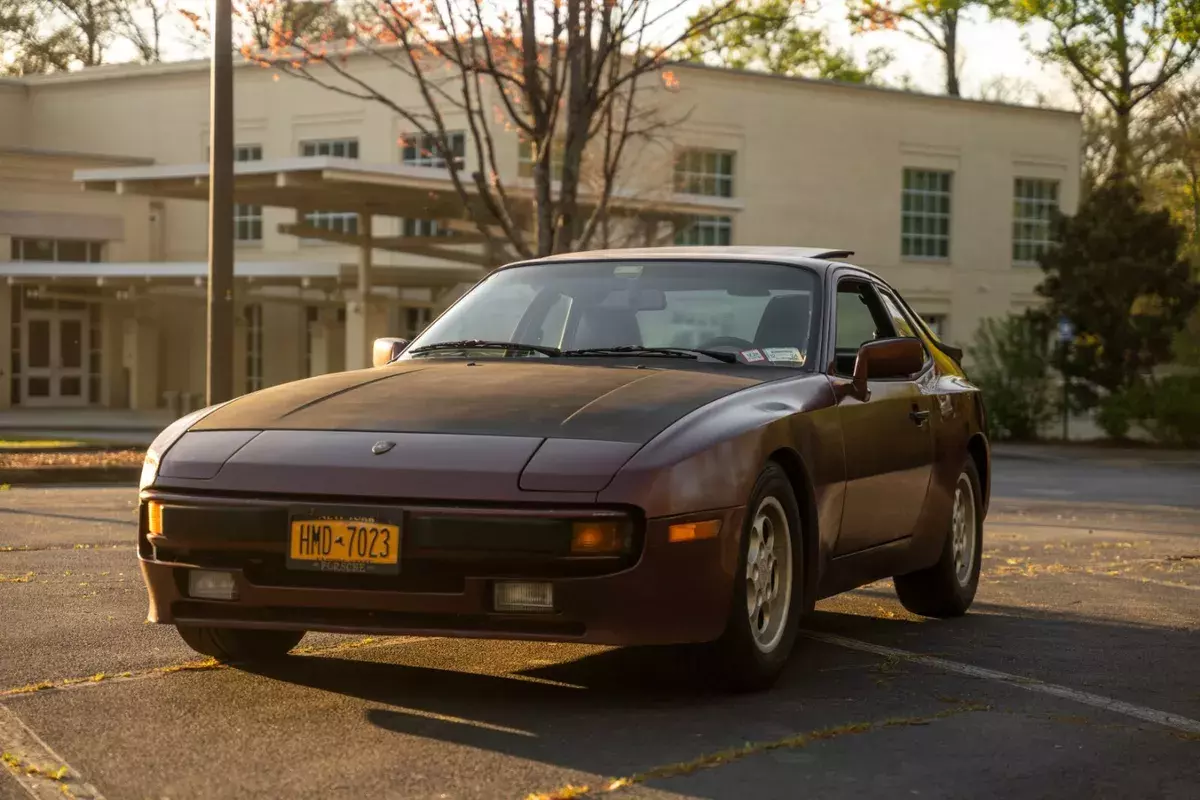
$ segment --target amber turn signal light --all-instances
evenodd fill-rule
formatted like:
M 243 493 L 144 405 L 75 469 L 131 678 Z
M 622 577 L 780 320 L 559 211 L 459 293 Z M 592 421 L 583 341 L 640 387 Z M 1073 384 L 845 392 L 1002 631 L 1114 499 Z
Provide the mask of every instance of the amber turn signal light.
M 624 548 L 624 537 L 621 525 L 616 522 L 574 522 L 571 546 L 571 553 L 577 555 L 591 555 L 620 553 Z
M 162 535 L 163 531 L 163 508 L 162 504 L 156 501 L 150 501 L 147 505 L 147 525 L 148 533 L 154 535 Z
M 668 542 L 680 542 L 714 538 L 718 536 L 721 525 L 721 520 L 709 520 L 705 521 L 672 524 L 668 530 Z

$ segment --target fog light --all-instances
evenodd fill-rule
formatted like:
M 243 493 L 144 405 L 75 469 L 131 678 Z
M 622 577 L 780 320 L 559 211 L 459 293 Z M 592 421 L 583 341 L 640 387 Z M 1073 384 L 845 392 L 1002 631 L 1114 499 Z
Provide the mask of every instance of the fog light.
M 192 597 L 213 600 L 237 600 L 237 591 L 233 572 L 201 570 L 190 570 L 188 577 L 188 594 Z
M 683 523 L 671 525 L 668 531 L 669 542 L 680 542 L 714 538 L 720 533 L 721 520 L 709 520 L 707 521 Z
M 163 535 L 163 508 L 162 504 L 156 501 L 150 501 L 147 505 L 147 528 L 149 534 L 158 535 Z
M 494 606 L 496 611 L 532 611 L 547 612 L 553 610 L 553 585 L 548 583 L 512 582 L 497 582 L 494 586 Z
M 624 543 L 622 533 L 622 526 L 615 522 L 574 522 L 571 549 L 571 554 L 589 555 L 617 553 L 624 549 Z

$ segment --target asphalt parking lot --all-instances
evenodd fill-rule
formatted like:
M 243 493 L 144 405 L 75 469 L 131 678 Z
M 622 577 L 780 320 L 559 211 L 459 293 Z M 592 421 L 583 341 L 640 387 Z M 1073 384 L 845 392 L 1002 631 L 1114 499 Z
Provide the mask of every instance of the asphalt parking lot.
M 953 621 L 926 621 L 905 613 L 885 581 L 819 604 L 782 682 L 770 693 L 732 698 L 704 691 L 686 661 L 660 652 L 563 645 L 310 635 L 286 664 L 260 674 L 199 663 L 172 629 L 144 624 L 145 601 L 134 553 L 133 491 L 119 488 L 8 489 L 0 497 L 0 800 L 30 797 L 182 798 L 303 797 L 494 798 L 609 796 L 616 798 L 968 797 L 975 798 L 1197 798 L 1200 787 L 1200 466 L 1181 464 L 996 458 L 993 508 L 986 524 L 984 574 L 973 613 Z

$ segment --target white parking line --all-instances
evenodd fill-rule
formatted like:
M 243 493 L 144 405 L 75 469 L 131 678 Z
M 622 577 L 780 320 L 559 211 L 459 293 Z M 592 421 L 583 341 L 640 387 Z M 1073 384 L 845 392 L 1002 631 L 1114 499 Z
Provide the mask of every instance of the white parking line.
M 7 769 L 30 796 L 39 800 L 61 800 L 65 797 L 77 800 L 104 800 L 99 791 L 85 780 L 80 773 L 69 765 L 6 706 L 0 705 L 0 750 L 3 754 L 4 762 L 0 769 Z
M 1001 683 L 1035 692 L 1043 693 L 1188 733 L 1200 734 L 1200 721 L 1103 696 L 1029 678 L 934 657 L 832 634 L 804 631 L 802 635 L 815 640 L 855 650 L 901 659 L 950 672 Z

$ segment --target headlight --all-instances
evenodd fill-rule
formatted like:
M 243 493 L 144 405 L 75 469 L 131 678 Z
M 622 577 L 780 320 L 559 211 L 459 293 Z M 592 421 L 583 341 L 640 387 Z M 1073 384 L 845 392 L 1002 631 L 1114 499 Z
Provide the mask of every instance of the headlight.
M 198 422 L 203 418 L 226 403 L 219 403 L 190 413 L 174 421 L 159 433 L 150 445 L 143 464 L 139 485 L 139 491 L 152 485 L 156 479 L 160 462 L 167 451 L 190 427 Z

